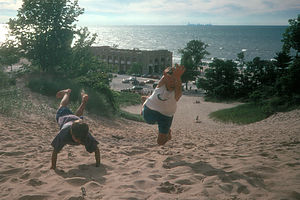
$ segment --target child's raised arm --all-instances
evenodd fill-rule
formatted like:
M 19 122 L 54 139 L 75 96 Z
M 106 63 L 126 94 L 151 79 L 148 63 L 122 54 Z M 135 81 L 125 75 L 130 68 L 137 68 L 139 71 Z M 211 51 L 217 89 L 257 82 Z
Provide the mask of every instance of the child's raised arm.
M 58 154 L 55 150 L 55 148 L 52 153 L 52 159 L 51 157 L 52 162 L 51 166 L 50 170 L 51 169 L 55 170 L 56 169 L 57 155 Z
M 100 152 L 98 147 L 97 145 L 95 152 L 96 168 L 97 167 L 101 166 L 100 165 Z

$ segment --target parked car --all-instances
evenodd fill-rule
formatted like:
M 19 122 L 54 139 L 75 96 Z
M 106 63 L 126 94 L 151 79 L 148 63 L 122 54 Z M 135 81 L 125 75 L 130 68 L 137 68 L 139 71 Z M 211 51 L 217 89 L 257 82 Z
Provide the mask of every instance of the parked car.
M 131 92 L 131 88 L 125 88 L 127 89 L 122 89 L 121 92 Z
M 138 85 L 140 86 L 144 86 L 145 84 L 145 83 L 141 81 L 141 83 L 140 81 Z
M 141 83 L 137 80 L 135 78 L 132 82 L 133 85 L 139 85 Z
M 128 80 L 131 81 L 138 80 L 134 77 L 129 77 Z
M 160 79 L 160 76 L 158 75 L 152 75 L 152 77 L 150 78 L 156 79 Z
M 128 79 L 124 79 L 123 78 L 122 83 L 129 83 L 129 80 Z
M 143 89 L 143 87 L 137 86 L 133 86 L 131 89 L 131 90 L 136 91 L 144 90 Z
M 141 74 L 132 74 L 132 76 L 139 77 L 141 77 Z
M 146 84 L 152 84 L 156 81 L 149 79 L 143 82 Z

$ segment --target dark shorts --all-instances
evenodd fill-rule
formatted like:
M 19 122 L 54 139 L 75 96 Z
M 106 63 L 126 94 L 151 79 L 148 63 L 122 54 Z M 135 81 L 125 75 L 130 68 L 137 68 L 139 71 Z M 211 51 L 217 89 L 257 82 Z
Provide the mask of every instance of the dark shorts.
M 142 112 L 144 120 L 149 124 L 153 124 L 157 123 L 158 125 L 159 133 L 166 134 L 168 134 L 171 126 L 172 124 L 173 117 L 166 116 L 157 111 L 152 110 L 146 106 L 145 105 Z
M 56 115 L 56 120 L 58 123 L 58 119 L 63 116 L 68 115 L 69 115 L 73 114 L 71 110 L 67 107 L 62 107 L 58 109 Z

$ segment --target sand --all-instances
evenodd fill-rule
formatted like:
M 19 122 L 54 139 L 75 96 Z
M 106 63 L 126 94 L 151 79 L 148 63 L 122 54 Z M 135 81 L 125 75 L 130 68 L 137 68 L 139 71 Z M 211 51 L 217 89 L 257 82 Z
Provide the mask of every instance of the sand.
M 55 109 L 48 108 L 39 114 L 36 112 L 26 113 L 17 118 L 10 118 L 0 115 L 0 199 L 38 200 L 51 199 L 66 199 L 70 200 L 83 199 L 137 199 L 162 200 L 166 199 L 201 200 L 274 199 L 300 200 L 300 109 L 285 113 L 278 113 L 262 121 L 248 125 L 225 124 L 211 120 L 208 116 L 210 112 L 220 109 L 234 106 L 237 104 L 228 104 L 205 102 L 202 98 L 184 95 L 178 104 L 178 109 L 175 115 L 172 128 L 174 137 L 164 146 L 158 146 L 156 142 L 157 126 L 121 119 L 109 120 L 104 118 L 88 115 L 85 119 L 90 125 L 92 133 L 100 143 L 101 165 L 98 169 L 95 165 L 94 154 L 87 153 L 83 146 L 65 146 L 58 156 L 57 171 L 50 170 L 52 147 L 49 145 L 59 130 L 54 118 Z M 47 108 L 47 101 L 40 101 L 37 94 L 30 94 L 28 99 Z M 138 106 L 124 108 L 130 112 L 137 113 L 141 110 Z

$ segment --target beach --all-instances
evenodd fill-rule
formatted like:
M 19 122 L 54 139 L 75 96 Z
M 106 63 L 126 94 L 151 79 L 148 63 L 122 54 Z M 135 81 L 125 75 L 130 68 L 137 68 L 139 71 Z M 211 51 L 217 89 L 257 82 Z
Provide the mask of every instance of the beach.
M 91 132 L 99 142 L 101 161 L 100 167 L 95 167 L 94 153 L 88 154 L 83 146 L 67 146 L 58 154 L 57 167 L 56 171 L 50 170 L 52 149 L 51 144 L 59 129 L 54 117 L 56 110 L 50 107 L 50 102 L 46 97 L 27 91 L 27 100 L 31 101 L 43 108 L 41 112 L 27 112 L 16 118 L 0 115 L 1 138 L 0 151 L 0 199 L 6 200 L 13 199 L 25 200 L 64 199 L 70 200 L 83 199 L 130 199 L 169 200 L 173 199 L 192 200 L 220 200 L 249 199 L 274 200 L 279 199 L 300 200 L 300 109 L 284 113 L 277 113 L 262 121 L 247 125 L 226 124 L 212 120 L 208 117 L 209 113 L 220 109 L 232 107 L 239 103 L 233 103 L 228 104 L 207 102 L 201 96 L 184 95 L 179 102 L 177 111 L 174 117 L 172 128 L 172 140 L 163 146 L 156 145 L 157 126 L 123 119 L 109 119 L 88 114 L 84 119 L 90 126 Z M 127 107 L 123 109 L 133 113 L 140 113 L 140 105 Z

